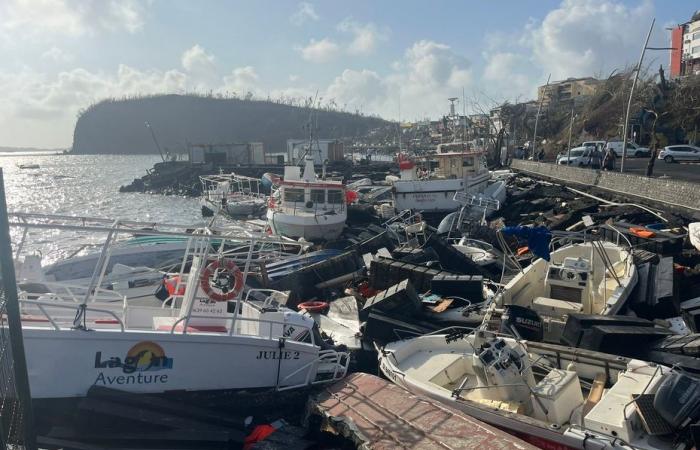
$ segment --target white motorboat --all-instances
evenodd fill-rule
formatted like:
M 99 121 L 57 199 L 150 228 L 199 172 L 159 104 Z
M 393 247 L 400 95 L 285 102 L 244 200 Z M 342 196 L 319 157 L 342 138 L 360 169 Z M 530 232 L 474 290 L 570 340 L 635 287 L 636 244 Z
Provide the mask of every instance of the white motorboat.
M 230 217 L 235 218 L 257 216 L 264 212 L 267 202 L 267 196 L 260 192 L 260 180 L 231 173 L 205 176 L 199 176 L 203 189 L 200 201 L 203 214 L 214 214 L 221 212 Z
M 505 199 L 505 182 L 501 181 L 491 182 L 491 175 L 485 164 L 484 152 L 467 150 L 467 143 L 456 142 L 438 145 L 436 153 L 415 159 L 419 164 L 402 154 L 399 155 L 400 178 L 393 181 L 394 208 L 399 211 L 408 209 L 426 212 L 451 212 L 466 206 L 474 206 L 482 216 L 485 210 L 495 211 Z M 437 162 L 437 166 L 433 171 L 431 162 Z
M 54 291 L 38 294 L 21 291 L 19 297 L 30 387 L 34 400 L 84 397 L 91 386 L 105 386 L 131 392 L 145 393 L 233 391 L 255 389 L 287 390 L 340 379 L 346 373 L 349 359 L 347 353 L 338 351 L 324 343 L 311 317 L 285 308 L 278 303 L 286 296 L 280 292 L 246 289 L 246 280 L 255 250 L 267 241 L 278 242 L 277 238 L 262 234 L 248 237 L 247 257 L 241 261 L 218 250 L 226 247 L 226 241 L 232 240 L 232 246 L 240 245 L 241 239 L 215 235 L 208 229 L 199 230 L 189 236 L 179 272 L 173 278 L 175 287 L 165 301 L 154 304 L 129 302 L 118 291 L 99 289 L 109 261 L 110 243 L 113 235 L 130 231 L 116 222 L 115 226 L 92 227 L 92 231 L 105 233 L 105 244 L 89 283 L 81 288 L 61 287 L 46 283 Z M 27 227 L 25 222 L 12 222 L 11 226 Z M 159 231 L 143 230 L 146 235 L 158 235 Z
M 308 241 L 330 241 L 338 238 L 343 231 L 347 217 L 346 190 L 342 181 L 326 180 L 317 176 L 314 169 L 314 158 L 306 155 L 303 176 L 298 166 L 286 166 L 284 176 L 277 189 L 272 194 L 268 205 L 267 216 L 268 224 L 274 234 L 296 239 L 302 238 Z
M 606 315 L 619 314 L 636 284 L 638 275 L 629 250 L 620 245 L 610 242 L 591 240 L 589 241 L 565 245 L 551 253 L 550 260 L 538 259 L 514 276 L 496 297 L 494 308 L 502 308 L 508 305 L 515 305 L 531 309 L 539 314 L 543 321 L 544 341 L 559 343 L 568 315 L 574 313 Z
M 700 380 L 654 363 L 550 344 L 535 343 L 500 337 L 485 331 L 435 334 L 390 343 L 380 350 L 380 369 L 390 380 L 416 394 L 427 395 L 459 409 L 473 417 L 511 433 L 541 448 L 550 449 L 677 449 L 693 447 L 689 429 L 700 417 Z

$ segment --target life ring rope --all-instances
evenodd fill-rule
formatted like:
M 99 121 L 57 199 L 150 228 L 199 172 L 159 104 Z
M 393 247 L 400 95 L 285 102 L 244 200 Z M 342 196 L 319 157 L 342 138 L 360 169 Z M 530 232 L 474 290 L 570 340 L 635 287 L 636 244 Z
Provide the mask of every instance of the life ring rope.
M 221 258 L 213 261 L 203 269 L 200 278 L 200 287 L 209 299 L 217 302 L 228 301 L 236 298 L 243 288 L 243 274 L 232 259 Z M 229 277 L 233 277 L 234 283 L 233 287 L 229 290 L 217 285 L 217 291 L 212 285 L 211 280 L 212 276 L 216 275 L 218 280 L 221 275 L 220 269 L 229 274 Z

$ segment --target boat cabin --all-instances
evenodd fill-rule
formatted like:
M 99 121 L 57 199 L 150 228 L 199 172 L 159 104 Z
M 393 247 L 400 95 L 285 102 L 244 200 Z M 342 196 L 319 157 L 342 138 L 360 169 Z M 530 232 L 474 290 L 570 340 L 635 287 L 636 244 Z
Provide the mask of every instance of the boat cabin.
M 484 160 L 484 155 L 482 151 L 467 150 L 466 144 L 462 143 L 439 144 L 436 153 L 431 155 L 419 158 L 413 164 L 401 155 L 399 161 L 401 173 L 401 180 L 461 179 L 471 178 L 488 172 Z
M 308 161 L 302 177 L 299 166 L 289 166 L 285 167 L 284 179 L 280 182 L 279 190 L 273 194 L 270 207 L 277 210 L 284 209 L 287 214 L 291 212 L 316 212 L 320 214 L 326 214 L 334 212 L 339 213 L 345 211 L 346 200 L 345 187 L 342 181 L 330 180 L 318 180 L 313 168 L 313 161 Z

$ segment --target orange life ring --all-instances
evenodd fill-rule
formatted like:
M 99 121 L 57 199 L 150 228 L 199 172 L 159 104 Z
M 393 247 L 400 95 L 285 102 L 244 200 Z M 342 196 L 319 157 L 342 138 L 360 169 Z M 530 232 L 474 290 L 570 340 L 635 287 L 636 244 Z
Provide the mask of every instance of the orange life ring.
M 306 301 L 308 302 L 303 302 L 297 305 L 297 309 L 301 310 L 303 309 L 309 312 L 318 313 L 325 311 L 329 306 L 329 302 L 317 301 Z
M 217 259 L 210 263 L 202 272 L 200 276 L 200 286 L 209 299 L 218 302 L 232 300 L 240 293 L 243 288 L 243 274 L 234 262 L 229 259 Z M 233 288 L 229 290 L 220 292 L 216 292 L 213 288 L 210 282 L 211 278 L 222 265 L 223 261 L 223 268 L 234 278 L 235 282 Z

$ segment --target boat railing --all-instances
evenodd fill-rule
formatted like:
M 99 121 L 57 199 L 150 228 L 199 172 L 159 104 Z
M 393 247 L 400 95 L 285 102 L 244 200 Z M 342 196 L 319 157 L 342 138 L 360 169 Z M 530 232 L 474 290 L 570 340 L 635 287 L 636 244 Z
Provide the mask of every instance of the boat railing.
M 318 345 L 315 340 L 311 327 L 297 324 L 291 324 L 282 320 L 264 319 L 249 317 L 242 317 L 239 315 L 231 314 L 226 317 L 211 315 L 190 314 L 177 318 L 170 327 L 169 334 L 188 334 L 187 328 L 194 328 L 195 326 L 191 324 L 192 319 L 225 320 L 232 323 L 225 333 L 229 336 L 239 336 L 254 335 L 260 337 L 265 337 L 258 332 L 254 334 L 238 332 L 236 332 L 236 323 L 244 322 L 267 325 L 268 328 L 267 339 L 272 340 L 276 340 L 279 338 L 289 338 L 283 334 L 289 333 L 290 328 L 293 328 L 296 334 L 304 330 L 303 336 L 309 336 L 311 345 Z M 275 335 L 275 327 L 279 327 L 281 333 L 280 337 Z M 223 331 L 218 332 L 214 332 L 222 335 Z M 295 342 L 305 342 L 299 340 Z M 182 325 L 181 329 L 177 328 Z
M 320 351 L 316 359 L 305 364 L 278 381 L 276 388 L 279 392 L 311 385 L 330 383 L 344 378 L 348 371 L 350 359 L 347 353 L 329 349 Z M 304 371 L 306 369 L 306 375 L 303 383 L 299 383 L 294 385 L 283 386 L 284 382 L 291 379 Z M 312 374 L 316 374 L 316 379 L 311 379 Z
M 84 320 L 86 319 L 86 312 L 102 313 L 112 317 L 109 323 L 119 325 L 121 331 L 124 332 L 125 328 L 123 321 L 115 312 L 107 309 L 97 308 L 81 303 L 77 308 L 84 313 L 80 316 L 76 315 L 76 320 L 72 321 L 70 328 L 62 328 L 57 320 L 44 308 L 54 308 L 72 310 L 76 309 L 76 305 L 68 305 L 60 303 L 25 299 L 20 298 L 19 301 L 20 305 L 35 305 L 55 330 L 86 328 L 79 323 L 75 323 L 79 316 Z
M 284 301 L 285 305 L 289 297 L 289 295 L 277 290 L 271 289 L 254 288 L 252 289 L 248 289 L 243 301 L 250 302 L 251 295 L 262 294 L 266 296 L 266 299 L 263 301 L 262 308 L 269 308 L 274 306 L 273 303 L 281 304 L 280 301 Z
M 59 282 L 49 282 L 43 281 L 38 284 L 48 288 L 48 292 L 32 292 L 21 288 L 18 292 L 20 299 L 35 300 L 41 297 L 48 296 L 57 300 L 75 303 L 80 303 L 84 300 L 86 293 L 90 293 L 89 299 L 91 303 L 109 303 L 124 302 L 126 297 L 117 291 L 101 288 L 95 288 L 91 289 L 83 285 L 76 285 Z

